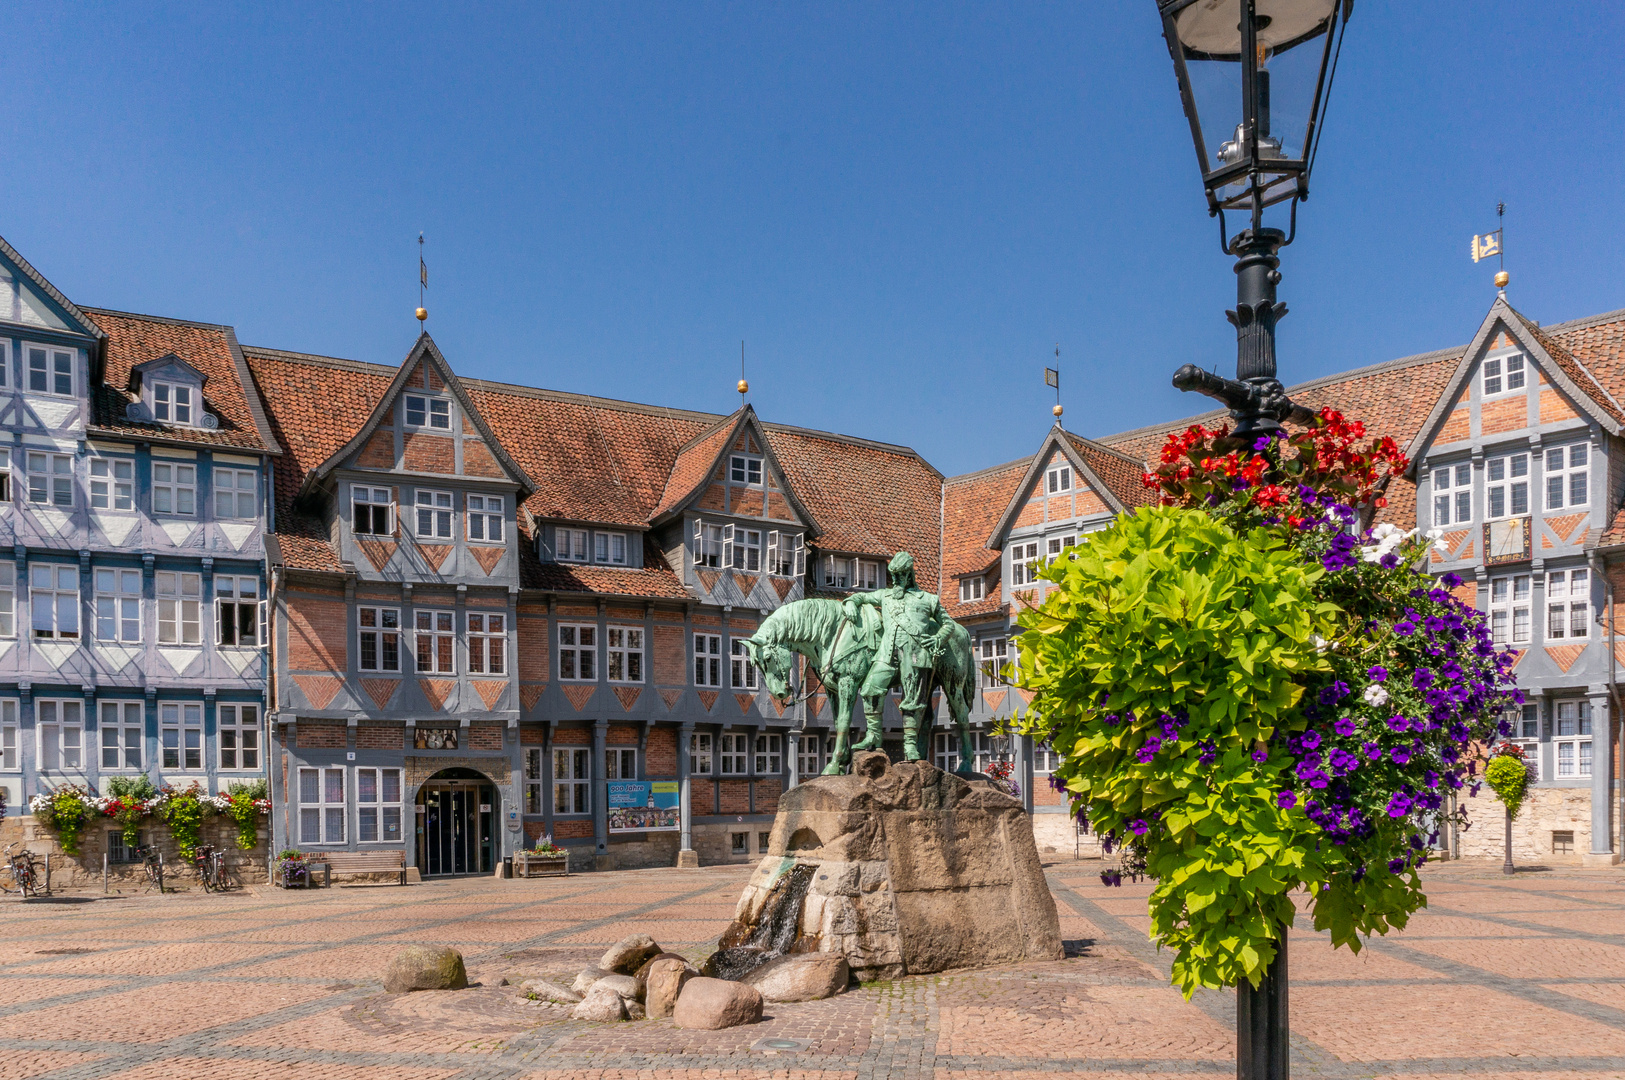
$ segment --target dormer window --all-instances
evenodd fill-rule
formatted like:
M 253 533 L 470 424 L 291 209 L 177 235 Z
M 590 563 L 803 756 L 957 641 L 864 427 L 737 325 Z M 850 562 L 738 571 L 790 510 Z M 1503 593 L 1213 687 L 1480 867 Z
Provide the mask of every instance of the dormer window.
M 1072 474 L 1070 465 L 1062 465 L 1048 470 L 1046 476 L 1046 492 L 1051 495 L 1071 492 L 1072 486 Z
M 959 598 L 962 603 L 967 603 L 983 600 L 985 593 L 985 575 L 975 575 L 960 579 Z
M 450 401 L 442 398 L 431 398 L 415 395 L 405 395 L 405 424 L 410 427 L 427 427 L 432 429 L 449 431 L 451 427 L 451 418 Z
M 26 348 L 28 365 L 28 392 L 72 397 L 74 392 L 73 367 L 74 354 L 70 351 L 38 345 L 28 344 Z
M 731 479 L 734 484 L 760 485 L 762 481 L 762 458 L 744 455 L 731 455 Z
M 190 386 L 169 382 L 155 381 L 151 383 L 153 397 L 152 406 L 154 419 L 159 422 L 190 426 L 194 423 L 194 389 Z

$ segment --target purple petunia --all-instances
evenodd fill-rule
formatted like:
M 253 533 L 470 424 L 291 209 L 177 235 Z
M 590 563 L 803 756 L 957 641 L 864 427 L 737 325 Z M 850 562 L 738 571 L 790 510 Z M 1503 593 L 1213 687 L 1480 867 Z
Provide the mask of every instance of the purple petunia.
M 1319 691 L 1319 702 L 1324 705 L 1333 704 L 1348 695 L 1350 689 L 1347 683 L 1337 680 Z
M 1278 806 L 1282 809 L 1291 809 L 1296 806 L 1297 800 L 1296 794 L 1290 790 L 1283 790 L 1278 795 L 1277 800 Z
M 1251 757 L 1254 762 L 1261 763 L 1265 762 L 1269 756 L 1266 750 L 1258 749 L 1251 752 Z
M 1304 732 L 1300 739 L 1300 743 L 1305 749 L 1312 750 L 1318 747 L 1321 742 L 1321 737 L 1317 731 L 1311 729 Z
M 1413 673 L 1412 680 L 1413 687 L 1419 690 L 1425 690 L 1433 685 L 1436 677 L 1431 669 L 1424 667 L 1420 667 Z
M 1334 723 L 1334 729 L 1339 736 L 1347 737 L 1353 735 L 1356 729 L 1355 721 L 1351 718 L 1347 717 L 1343 717 Z
M 1408 764 L 1411 758 L 1411 752 L 1410 748 L 1402 746 L 1391 748 L 1389 757 L 1397 764 L 1402 765 Z
M 1149 824 L 1143 819 L 1136 819 L 1128 823 L 1131 831 L 1138 836 L 1143 836 L 1149 831 Z
M 1386 722 L 1387 726 L 1393 731 L 1397 733 L 1404 732 L 1409 725 L 1408 719 L 1401 715 L 1393 715 Z
M 1382 756 L 1382 749 L 1380 745 L 1374 742 L 1366 742 L 1362 744 L 1362 753 L 1366 756 L 1368 760 L 1375 761 L 1379 760 Z
M 1403 792 L 1396 792 L 1391 797 L 1387 805 L 1386 812 L 1390 818 L 1398 818 L 1403 817 L 1409 812 L 1413 805 L 1413 801 L 1409 795 Z
M 1414 624 L 1408 621 L 1402 621 L 1394 625 L 1395 633 L 1403 637 L 1407 637 L 1412 636 L 1415 632 L 1416 628 Z
M 1379 683 L 1386 681 L 1388 677 L 1388 673 L 1386 669 L 1380 665 L 1376 665 L 1369 668 L 1366 675 L 1374 682 Z

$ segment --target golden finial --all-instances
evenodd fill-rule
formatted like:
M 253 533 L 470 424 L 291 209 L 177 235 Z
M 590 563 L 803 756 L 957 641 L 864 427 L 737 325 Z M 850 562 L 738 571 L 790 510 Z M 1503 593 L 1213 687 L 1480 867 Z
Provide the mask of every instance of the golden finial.
M 741 377 L 738 382 L 736 388 L 742 399 L 742 403 L 745 396 L 749 391 L 749 384 L 745 377 L 745 344 L 743 340 L 741 342 Z
M 748 394 L 749 390 L 749 385 L 746 379 L 740 379 L 737 384 L 737 390 L 739 394 L 744 395 Z
M 1059 419 L 1063 413 L 1063 407 L 1058 403 L 1052 407 L 1052 414 Z
M 416 309 L 415 314 L 416 318 L 421 322 L 425 321 L 427 317 L 427 313 L 426 308 L 420 306 Z
M 1495 285 L 1500 289 L 1504 289 L 1510 281 L 1510 276 L 1506 271 L 1502 270 L 1495 275 L 1494 280 Z

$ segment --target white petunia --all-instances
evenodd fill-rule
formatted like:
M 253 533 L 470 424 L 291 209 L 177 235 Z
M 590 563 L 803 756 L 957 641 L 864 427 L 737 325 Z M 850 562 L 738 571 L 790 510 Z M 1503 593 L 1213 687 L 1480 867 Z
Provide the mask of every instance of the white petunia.
M 1385 688 L 1378 684 L 1372 684 L 1364 691 L 1363 698 L 1368 704 L 1375 706 L 1381 706 L 1389 700 L 1389 695 Z

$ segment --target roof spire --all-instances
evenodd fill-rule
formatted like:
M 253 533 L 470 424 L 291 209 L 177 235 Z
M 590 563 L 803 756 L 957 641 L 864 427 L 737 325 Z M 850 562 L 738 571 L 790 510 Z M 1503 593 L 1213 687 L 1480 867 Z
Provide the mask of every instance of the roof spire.
M 1055 346 L 1056 368 L 1045 367 L 1045 381 L 1047 386 L 1055 387 L 1056 393 L 1056 403 L 1052 409 L 1052 414 L 1055 418 L 1055 422 L 1058 427 L 1061 423 L 1061 418 L 1064 411 L 1060 401 L 1059 347 L 1057 342 Z
M 424 236 L 421 230 L 418 241 L 420 248 L 420 302 L 415 312 L 415 316 L 420 323 L 420 327 L 424 323 L 427 317 L 427 313 L 424 303 L 423 295 L 427 285 L 427 270 L 423 255 Z
M 742 339 L 741 344 L 741 376 L 737 384 L 737 390 L 741 397 L 741 407 L 744 407 L 749 389 L 749 384 L 745 377 L 745 343 Z

